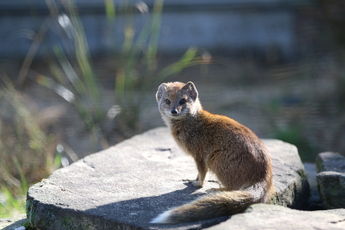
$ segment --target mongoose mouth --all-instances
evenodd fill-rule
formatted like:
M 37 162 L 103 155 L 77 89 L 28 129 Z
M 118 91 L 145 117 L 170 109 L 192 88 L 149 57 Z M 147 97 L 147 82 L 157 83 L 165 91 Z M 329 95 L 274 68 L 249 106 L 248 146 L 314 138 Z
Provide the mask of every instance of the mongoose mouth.
M 167 115 L 166 113 L 166 116 L 171 118 L 174 119 L 178 119 L 182 117 L 181 115 L 183 114 L 179 113 L 175 113 L 177 114 L 172 113 L 168 113 Z

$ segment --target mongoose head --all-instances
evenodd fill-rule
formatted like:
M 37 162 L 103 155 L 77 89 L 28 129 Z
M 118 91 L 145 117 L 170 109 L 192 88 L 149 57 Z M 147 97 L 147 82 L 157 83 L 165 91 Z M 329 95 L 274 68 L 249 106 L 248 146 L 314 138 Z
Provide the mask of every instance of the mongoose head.
M 198 114 L 202 108 L 200 102 L 198 98 L 198 92 L 193 82 L 184 83 L 178 82 L 174 82 L 170 83 L 162 83 L 158 88 L 156 95 L 156 99 L 158 103 L 158 107 L 163 117 L 170 119 L 180 119 L 187 116 L 194 116 Z

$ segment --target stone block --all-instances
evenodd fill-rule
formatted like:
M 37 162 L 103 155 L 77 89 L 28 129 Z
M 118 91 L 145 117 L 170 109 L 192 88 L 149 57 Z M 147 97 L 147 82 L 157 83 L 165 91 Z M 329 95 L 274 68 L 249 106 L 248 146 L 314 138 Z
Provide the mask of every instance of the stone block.
M 339 154 L 331 152 L 320 153 L 317 157 L 316 162 L 318 172 L 317 177 L 319 191 L 320 195 L 324 208 L 330 209 L 335 208 L 345 208 L 345 157 Z

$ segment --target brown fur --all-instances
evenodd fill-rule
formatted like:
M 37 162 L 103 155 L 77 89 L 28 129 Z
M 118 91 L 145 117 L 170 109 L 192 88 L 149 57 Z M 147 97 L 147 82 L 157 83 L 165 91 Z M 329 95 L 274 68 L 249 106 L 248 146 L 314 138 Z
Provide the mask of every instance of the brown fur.
M 202 186 L 208 169 L 213 172 L 224 187 L 221 192 L 214 194 L 205 196 L 193 202 L 171 210 L 165 213 L 161 218 L 157 217 L 152 223 L 174 223 L 198 220 L 232 214 L 244 211 L 250 204 L 262 202 L 268 204 L 274 191 L 272 180 L 272 170 L 271 161 L 268 150 L 257 136 L 247 127 L 226 116 L 212 114 L 202 109 L 198 96 L 198 92 L 194 84 L 191 81 L 186 84 L 178 82 L 172 83 L 164 83 L 159 86 L 156 97 L 162 117 L 170 129 L 175 140 L 179 146 L 194 158 L 198 172 L 197 179 L 192 183 L 196 186 Z

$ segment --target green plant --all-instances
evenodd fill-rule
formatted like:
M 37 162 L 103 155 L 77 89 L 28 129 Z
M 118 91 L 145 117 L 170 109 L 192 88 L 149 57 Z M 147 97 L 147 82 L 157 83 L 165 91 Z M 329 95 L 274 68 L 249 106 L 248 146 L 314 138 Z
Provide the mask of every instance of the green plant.
M 60 13 L 58 8 L 53 4 L 49 4 L 52 14 L 52 18 L 62 18 L 62 26 L 66 33 L 73 31 L 69 43 L 65 43 L 65 48 L 58 44 L 53 48 L 58 62 L 50 61 L 50 70 L 54 78 L 42 75 L 38 75 L 36 82 L 53 90 L 74 106 L 94 140 L 106 143 L 103 147 L 107 146 L 107 135 L 104 131 L 104 124 L 116 127 L 117 131 L 124 133 L 132 129 L 131 135 L 140 131 L 140 116 L 146 92 L 157 85 L 167 76 L 178 73 L 187 67 L 199 64 L 207 64 L 208 62 L 199 57 L 198 49 L 194 47 L 189 48 L 182 58 L 178 61 L 161 70 L 157 69 L 157 51 L 163 5 L 163 0 L 155 0 L 151 16 L 146 18 L 146 22 L 140 31 L 135 31 L 134 17 L 142 17 L 135 14 L 132 1 L 125 1 L 124 11 L 125 23 L 123 32 L 124 40 L 120 50 L 115 50 L 112 58 L 114 77 L 114 105 L 121 111 L 113 122 L 106 122 L 107 108 L 102 108 L 101 98 L 102 86 L 98 83 L 98 79 L 94 72 L 88 46 L 82 24 L 72 1 L 63 1 L 64 13 Z M 117 12 L 116 7 L 112 1 L 105 1 L 105 10 L 110 30 L 116 27 Z M 114 129 L 107 127 L 108 131 Z
M 0 214 L 0 218 L 4 218 L 14 216 L 16 215 L 25 213 L 25 194 L 19 194 L 15 197 L 5 186 L 0 192 L 2 197 L 0 205 L 0 210 L 1 208 Z
M 19 93 L 15 89 L 9 81 L 5 79 L 6 87 L 0 88 L 0 99 L 2 103 L 0 105 L 1 117 L 6 119 L 0 121 L 0 178 L 0 217 L 6 217 L 17 213 L 21 213 L 25 212 L 25 197 L 29 185 L 36 182 L 49 175 L 57 166 L 54 162 L 54 145 L 55 141 L 53 137 L 48 137 L 40 127 L 34 116 L 27 105 L 27 100 Z

